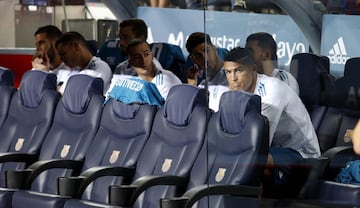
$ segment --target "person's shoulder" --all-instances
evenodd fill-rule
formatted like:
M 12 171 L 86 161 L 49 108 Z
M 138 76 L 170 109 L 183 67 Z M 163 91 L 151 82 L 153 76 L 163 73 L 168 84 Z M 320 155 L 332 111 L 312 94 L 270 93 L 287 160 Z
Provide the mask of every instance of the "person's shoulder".
M 161 68 L 162 69 L 158 69 L 158 73 L 160 73 L 164 78 L 164 80 L 168 80 L 168 81 L 173 83 L 174 84 L 180 84 L 181 82 L 181 80 L 172 72 L 168 70 Z
M 94 69 L 100 68 L 103 69 L 107 69 L 107 68 L 111 70 L 109 65 L 104 61 L 100 58 L 95 56 L 93 56 L 92 61 L 93 61 L 95 66 L 94 65 Z
M 258 80 L 256 89 L 261 97 L 275 97 L 283 95 L 285 95 L 288 89 L 290 89 L 290 87 L 285 83 L 279 79 L 274 77 L 272 77 L 262 74 L 258 74 Z
M 128 59 L 125 60 L 117 65 L 115 68 L 114 74 L 124 74 L 124 72 L 128 67 L 129 66 Z

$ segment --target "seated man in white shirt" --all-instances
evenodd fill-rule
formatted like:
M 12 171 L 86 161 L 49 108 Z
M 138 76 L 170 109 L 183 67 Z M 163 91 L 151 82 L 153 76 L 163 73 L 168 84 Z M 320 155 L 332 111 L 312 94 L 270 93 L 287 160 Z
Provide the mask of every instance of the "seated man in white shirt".
M 320 156 L 320 149 L 317 137 L 308 113 L 302 102 L 295 92 L 286 84 L 278 79 L 257 73 L 255 61 L 250 50 L 238 47 L 233 49 L 225 56 L 224 65 L 224 69 L 229 85 L 229 90 L 238 90 L 253 93 L 261 96 L 262 110 L 262 114 L 268 118 L 270 126 L 269 143 L 270 146 L 268 158 L 268 165 L 271 167 L 273 180 L 275 184 L 273 184 L 272 191 L 282 190 L 288 179 L 291 175 L 292 170 L 289 165 L 296 164 L 304 158 L 316 158 Z
M 72 31 L 63 34 L 56 43 L 56 48 L 61 59 L 64 63 L 72 69 L 69 74 L 64 74 L 65 77 L 63 78 L 64 82 L 61 87 L 59 91 L 63 93 L 65 89 L 67 81 L 70 76 L 74 74 L 86 74 L 95 77 L 101 78 L 104 82 L 104 92 L 106 92 L 110 84 L 110 81 L 112 76 L 112 72 L 110 68 L 107 63 L 103 61 L 99 58 L 92 55 L 87 46 L 84 37 L 80 33 Z
M 170 71 L 163 69 L 159 63 L 153 62 L 154 58 L 149 45 L 146 41 L 139 39 L 134 39 L 129 43 L 127 47 L 128 61 L 129 65 L 133 67 L 135 71 L 137 76 L 143 80 L 151 82 L 155 84 L 161 95 L 165 100 L 171 87 L 176 85 L 181 84 L 180 79 Z M 111 84 L 115 83 L 117 79 L 125 78 L 130 76 L 129 75 L 123 74 L 114 74 L 112 79 Z M 110 86 L 109 91 L 112 90 Z
M 188 51 L 192 62 L 194 63 L 194 67 L 198 70 L 207 75 L 206 79 L 202 80 L 198 85 L 199 87 L 208 89 L 209 93 L 209 108 L 214 111 L 218 111 L 220 97 L 222 93 L 228 90 L 228 83 L 225 75 L 223 69 L 223 62 L 217 53 L 217 49 L 215 45 L 211 42 L 211 38 L 208 34 L 201 32 L 194 32 L 188 37 L 186 44 L 187 51 Z
M 256 33 L 250 34 L 247 38 L 245 47 L 249 49 L 253 54 L 254 59 L 257 66 L 257 71 L 261 74 L 265 74 L 269 76 L 275 77 L 281 80 L 286 83 L 295 91 L 298 96 L 299 94 L 299 87 L 297 81 L 292 74 L 284 70 L 278 69 L 277 46 L 276 42 L 270 34 L 263 32 L 258 32 Z
M 36 51 L 33 57 L 32 64 L 33 70 L 41 70 L 54 73 L 58 76 L 57 77 L 58 89 L 63 84 L 64 80 L 63 81 L 64 76 L 70 72 L 70 68 L 63 63 L 55 47 L 56 41 L 61 37 L 62 33 L 60 29 L 53 25 L 44 25 L 46 26 L 39 27 L 34 34 L 35 40 Z

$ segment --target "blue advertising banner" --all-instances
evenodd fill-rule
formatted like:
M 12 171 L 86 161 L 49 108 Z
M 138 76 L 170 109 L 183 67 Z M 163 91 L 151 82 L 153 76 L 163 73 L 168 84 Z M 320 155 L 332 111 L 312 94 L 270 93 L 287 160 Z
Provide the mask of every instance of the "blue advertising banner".
M 257 14 L 251 13 L 224 12 L 218 11 L 207 11 L 184 9 L 168 9 L 145 7 L 139 7 L 137 11 L 137 16 L 145 21 L 149 27 L 149 33 L 148 42 L 165 42 L 179 45 L 182 49 L 186 57 L 188 54 L 185 47 L 187 38 L 192 32 L 204 31 L 210 35 L 213 43 L 218 47 L 231 49 L 237 46 L 244 46 L 247 36 L 252 33 L 262 31 L 272 34 L 278 45 L 278 53 L 279 65 L 286 68 L 290 63 L 292 55 L 309 51 L 309 44 L 304 35 L 290 17 L 286 15 Z
M 323 16 L 322 32 L 321 45 L 321 54 L 329 57 L 331 65 L 331 72 L 334 76 L 339 77 L 343 75 L 344 65 L 347 59 L 354 57 L 360 57 L 359 43 L 360 31 L 360 16 L 352 15 L 335 15 L 331 14 Z

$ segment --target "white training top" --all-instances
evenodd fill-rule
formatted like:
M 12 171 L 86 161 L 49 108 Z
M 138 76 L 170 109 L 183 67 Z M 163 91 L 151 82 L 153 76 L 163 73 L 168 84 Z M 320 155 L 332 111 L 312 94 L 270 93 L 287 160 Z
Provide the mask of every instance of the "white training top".
M 208 88 L 209 96 L 208 98 L 209 108 L 215 112 L 217 112 L 219 109 L 220 102 L 221 96 L 224 92 L 229 91 L 229 89 L 227 86 L 221 85 L 209 85 Z M 197 87 L 204 88 L 204 85 L 200 85 Z
M 103 61 L 98 57 L 93 56 L 88 65 L 82 70 L 77 69 L 73 70 L 71 70 L 67 73 L 62 71 L 62 75 L 58 74 L 58 79 L 64 80 L 63 81 L 63 83 L 60 88 L 59 90 L 62 95 L 64 91 L 69 77 L 75 74 L 85 74 L 94 77 L 98 77 L 102 79 L 104 83 L 104 93 L 107 92 L 108 88 L 109 88 L 112 75 L 112 72 L 110 68 L 107 63 Z
M 151 82 L 155 84 L 160 93 L 162 97 L 166 100 L 167 96 L 169 92 L 170 88 L 181 83 L 180 79 L 174 74 L 170 71 L 163 69 L 161 65 L 158 61 L 154 61 L 154 62 L 157 72 L 155 76 L 152 80 Z M 116 80 L 126 78 L 130 76 L 131 77 L 135 77 L 133 76 L 124 74 L 114 74 L 112 80 L 111 79 L 111 84 L 106 94 L 107 96 L 109 91 L 110 92 L 113 86 L 113 83 L 116 83 Z M 139 76 L 134 76 L 136 77 L 138 77 Z
M 286 84 L 278 79 L 261 74 L 258 74 L 256 86 L 254 94 L 261 96 L 262 108 L 262 114 L 268 118 L 270 125 L 270 142 L 271 146 L 280 147 L 285 147 L 293 149 L 297 151 L 305 158 L 314 158 L 320 156 L 320 149 L 317 137 L 309 115 L 305 107 L 300 99 L 292 89 Z
M 297 82 L 297 81 L 292 74 L 287 71 L 276 68 L 275 68 L 272 73 L 271 76 L 279 79 L 286 83 L 295 91 L 298 96 L 299 94 L 299 86 Z

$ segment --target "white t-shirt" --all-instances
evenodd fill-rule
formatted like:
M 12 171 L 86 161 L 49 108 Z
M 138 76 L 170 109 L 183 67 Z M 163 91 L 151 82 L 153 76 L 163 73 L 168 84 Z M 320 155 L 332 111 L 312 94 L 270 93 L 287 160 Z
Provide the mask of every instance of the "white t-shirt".
M 160 93 L 162 97 L 166 100 L 167 96 L 169 92 L 170 88 L 181 83 L 180 79 L 170 71 L 163 69 L 161 65 L 158 61 L 154 62 L 155 66 L 157 70 L 157 72 L 155 76 L 152 80 L 151 82 L 155 84 Z M 106 94 L 107 96 L 109 91 L 110 92 L 116 80 L 125 78 L 130 77 L 135 77 L 131 75 L 121 74 L 114 74 L 112 78 L 110 86 Z M 136 77 L 140 78 L 141 77 L 135 76 Z
M 287 71 L 278 69 L 279 68 L 275 68 L 272 73 L 271 76 L 279 79 L 286 83 L 295 91 L 298 96 L 299 94 L 299 86 L 296 79 L 294 78 L 292 74 Z
M 62 85 L 65 79 L 66 81 L 67 74 L 69 74 L 71 70 L 71 68 L 66 65 L 66 64 L 62 62 L 59 66 L 49 71 L 51 73 L 53 73 L 57 75 L 57 85 Z M 39 69 L 33 68 L 30 70 L 41 70 Z
M 101 78 L 104 82 L 104 92 L 107 92 L 108 88 L 109 88 L 112 75 L 112 72 L 110 68 L 107 63 L 103 61 L 98 57 L 93 56 L 88 65 L 82 70 L 71 70 L 67 72 L 62 72 L 64 73 L 58 75 L 58 79 L 60 78 L 63 82 L 59 90 L 63 95 L 69 77 L 75 74 L 85 74 L 93 77 L 97 77 Z
M 320 156 L 320 149 L 317 137 L 309 115 L 305 107 L 300 99 L 292 89 L 288 85 L 276 78 L 266 76 L 258 73 L 256 86 L 254 94 L 261 96 L 262 110 L 262 114 L 266 116 L 270 123 L 270 142 L 271 146 L 292 148 L 297 151 L 305 158 L 314 158 Z
M 229 89 L 227 86 L 221 85 L 209 85 L 208 88 L 209 95 L 208 99 L 209 104 L 209 108 L 215 112 L 217 112 L 219 108 L 221 95 L 225 92 L 230 90 Z M 197 87 L 204 88 L 204 85 L 200 85 Z

